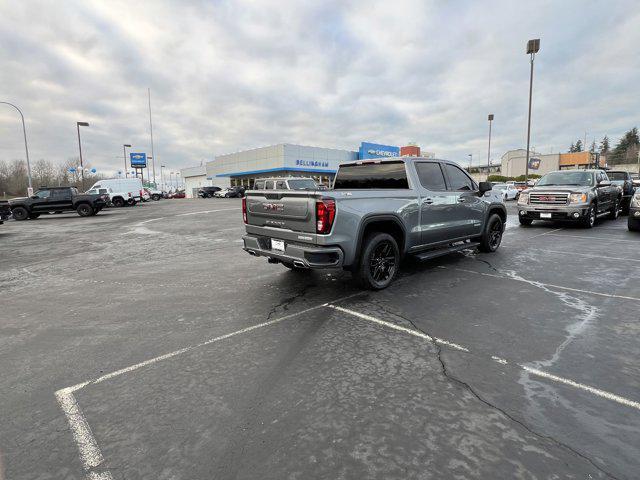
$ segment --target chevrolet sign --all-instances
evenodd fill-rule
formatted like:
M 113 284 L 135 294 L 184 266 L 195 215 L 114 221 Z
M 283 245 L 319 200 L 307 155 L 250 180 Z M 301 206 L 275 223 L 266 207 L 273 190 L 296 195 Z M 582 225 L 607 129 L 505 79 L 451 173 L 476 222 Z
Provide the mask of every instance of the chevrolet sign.
M 383 150 L 381 150 L 369 149 L 368 151 L 367 149 L 367 153 L 372 156 L 385 157 L 396 157 L 399 155 L 395 152 Z

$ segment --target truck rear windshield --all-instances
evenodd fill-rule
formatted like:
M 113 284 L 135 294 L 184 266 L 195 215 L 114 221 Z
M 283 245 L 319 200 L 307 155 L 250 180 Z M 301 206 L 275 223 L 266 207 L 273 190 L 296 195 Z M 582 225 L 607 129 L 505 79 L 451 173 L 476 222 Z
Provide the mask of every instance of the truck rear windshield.
M 409 189 L 408 181 L 404 162 L 400 161 L 394 162 L 366 163 L 344 165 L 340 167 L 336 176 L 334 184 L 334 189 Z

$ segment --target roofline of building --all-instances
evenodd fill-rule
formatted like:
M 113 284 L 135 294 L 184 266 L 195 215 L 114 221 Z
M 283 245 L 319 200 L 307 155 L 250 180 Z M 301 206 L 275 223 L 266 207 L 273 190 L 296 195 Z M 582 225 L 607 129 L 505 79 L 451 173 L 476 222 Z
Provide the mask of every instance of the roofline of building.
M 313 174 L 335 174 L 337 170 L 328 170 L 308 169 L 297 167 L 276 167 L 278 168 L 265 169 L 249 171 L 241 172 L 236 172 L 217 174 L 214 176 L 218 177 L 222 177 L 241 176 L 257 174 L 276 172 L 285 171 L 290 171 L 303 172 Z

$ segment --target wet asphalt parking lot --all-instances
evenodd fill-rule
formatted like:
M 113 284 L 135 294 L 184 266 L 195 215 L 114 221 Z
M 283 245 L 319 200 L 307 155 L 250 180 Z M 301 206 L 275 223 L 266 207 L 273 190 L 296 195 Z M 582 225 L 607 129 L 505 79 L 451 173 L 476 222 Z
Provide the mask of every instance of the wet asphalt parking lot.
M 165 200 L 125 209 L 109 209 L 90 219 L 68 214 L 0 225 L 0 406 L 0 479 L 465 479 L 640 478 L 640 237 L 626 230 L 626 219 L 604 220 L 592 231 L 551 223 L 519 228 L 513 202 L 502 246 L 496 254 L 458 253 L 426 263 L 407 262 L 398 281 L 382 292 L 361 292 L 352 285 L 350 274 L 341 271 L 296 273 L 241 251 L 243 229 L 238 199 Z

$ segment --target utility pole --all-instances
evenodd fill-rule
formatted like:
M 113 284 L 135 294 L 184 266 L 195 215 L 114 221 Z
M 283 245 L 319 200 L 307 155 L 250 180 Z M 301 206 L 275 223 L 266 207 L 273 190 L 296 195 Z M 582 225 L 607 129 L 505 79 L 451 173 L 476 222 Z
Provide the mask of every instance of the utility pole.
M 79 127 L 82 126 L 89 126 L 89 122 L 77 122 L 77 132 L 79 148 L 80 161 L 81 175 L 82 188 L 83 192 L 85 190 L 84 171 L 82 152 L 81 145 L 80 132 Z
M 468 172 L 471 173 L 472 161 L 472 154 L 468 154 L 469 158 L 469 168 Z
M 126 148 L 130 148 L 132 146 L 129 144 L 123 144 L 123 152 L 124 166 L 124 170 L 125 178 L 128 178 L 127 162 L 126 155 Z
M 150 132 L 152 161 L 153 179 L 154 187 L 156 186 L 155 159 L 154 149 L 153 134 L 152 120 L 151 107 L 150 88 L 148 88 L 148 98 L 149 114 Z
M 13 104 L 8 102 L 0 101 L 0 104 L 5 104 L 10 106 L 16 109 L 20 115 L 22 123 L 23 132 L 25 148 L 27 166 L 28 180 L 28 196 L 31 196 L 33 193 L 32 181 L 30 163 L 28 148 L 24 116 L 21 110 L 17 106 Z
M 491 164 L 490 159 L 491 137 L 492 126 L 492 122 L 494 119 L 494 114 L 490 114 L 488 115 L 489 127 L 489 133 L 488 146 L 487 165 L 489 169 Z M 488 169 L 487 174 L 489 174 L 489 170 Z
M 530 145 L 531 116 L 532 102 L 532 88 L 533 80 L 534 62 L 535 54 L 539 51 L 540 43 L 540 39 L 533 39 L 528 41 L 527 46 L 527 52 L 530 56 L 530 76 L 529 95 L 528 114 L 527 137 L 526 163 L 525 166 L 525 184 L 528 184 L 528 171 L 529 167 Z

